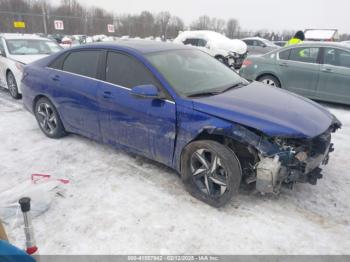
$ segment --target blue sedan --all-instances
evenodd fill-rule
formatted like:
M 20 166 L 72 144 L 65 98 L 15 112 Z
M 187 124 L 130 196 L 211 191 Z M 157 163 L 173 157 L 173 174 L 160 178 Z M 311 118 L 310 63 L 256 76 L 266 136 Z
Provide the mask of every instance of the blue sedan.
M 328 163 L 329 154 L 333 149 L 330 135 L 342 125 L 333 115 L 319 104 L 286 91 L 255 82 L 249 83 L 224 65 L 200 50 L 181 45 L 148 41 L 130 41 L 93 44 L 65 50 L 25 67 L 22 82 L 23 101 L 26 108 L 34 114 L 41 130 L 49 138 L 60 138 L 69 133 L 74 133 L 136 153 L 164 164 L 178 171 L 188 191 L 197 198 L 217 208 L 227 203 L 238 190 L 241 183 L 253 184 L 261 193 L 277 193 L 282 185 L 292 186 L 297 182 L 307 182 L 314 184 L 322 177 L 320 165 Z

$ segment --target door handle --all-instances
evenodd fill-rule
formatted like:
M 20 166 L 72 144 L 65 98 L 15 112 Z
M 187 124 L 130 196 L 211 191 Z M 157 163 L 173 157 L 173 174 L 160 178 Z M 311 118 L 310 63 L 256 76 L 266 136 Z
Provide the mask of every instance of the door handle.
M 108 99 L 112 97 L 112 93 L 109 91 L 104 91 L 103 94 L 103 98 Z
M 56 75 L 51 78 L 53 81 L 59 81 L 60 80 L 60 76 L 58 75 Z
M 330 68 L 324 68 L 323 67 L 322 72 L 331 73 L 334 71 Z
M 285 62 L 281 62 L 283 63 L 279 63 L 279 66 L 284 67 L 288 67 L 288 64 Z

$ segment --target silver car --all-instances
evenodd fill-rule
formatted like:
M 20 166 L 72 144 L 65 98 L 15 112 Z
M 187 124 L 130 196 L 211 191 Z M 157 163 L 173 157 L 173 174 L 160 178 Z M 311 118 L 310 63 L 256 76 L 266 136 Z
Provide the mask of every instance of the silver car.
M 248 53 L 251 54 L 265 54 L 271 51 L 278 49 L 279 47 L 272 42 L 266 39 L 258 37 L 251 37 L 242 39 L 247 45 L 248 47 Z

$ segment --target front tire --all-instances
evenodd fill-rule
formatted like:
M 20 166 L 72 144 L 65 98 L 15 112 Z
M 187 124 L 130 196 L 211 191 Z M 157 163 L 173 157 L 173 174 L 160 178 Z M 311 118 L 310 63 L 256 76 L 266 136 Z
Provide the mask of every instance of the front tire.
M 19 99 L 21 98 L 21 94 L 19 94 L 17 82 L 12 72 L 10 70 L 7 74 L 6 78 L 7 82 L 7 86 L 11 96 L 15 99 Z
M 181 176 L 187 190 L 191 195 L 208 204 L 215 207 L 221 207 L 231 200 L 231 199 L 238 191 L 241 181 L 242 173 L 239 161 L 234 152 L 227 147 L 217 142 L 208 140 L 194 141 L 184 149 L 181 160 Z
M 60 138 L 66 135 L 66 132 L 63 125 L 59 115 L 55 107 L 50 101 L 50 100 L 45 97 L 42 97 L 37 101 L 35 105 L 35 109 L 34 113 L 40 128 L 44 134 L 48 137 L 53 138 Z

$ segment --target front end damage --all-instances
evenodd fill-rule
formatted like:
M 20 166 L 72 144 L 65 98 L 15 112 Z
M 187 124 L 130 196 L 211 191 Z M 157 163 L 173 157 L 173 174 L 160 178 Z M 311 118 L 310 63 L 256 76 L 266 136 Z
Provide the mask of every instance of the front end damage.
M 243 62 L 246 58 L 248 54 L 247 52 L 243 54 L 239 54 L 235 52 L 229 52 L 229 54 L 225 57 L 223 62 L 229 67 L 236 70 L 240 69 L 243 63 Z
M 315 185 L 318 179 L 322 178 L 321 166 L 327 164 L 329 160 L 329 155 L 334 149 L 331 139 L 331 134 L 341 127 L 341 123 L 335 118 L 331 125 L 325 132 L 313 138 L 292 138 L 270 137 L 251 129 L 241 126 L 235 129 L 233 137 L 235 141 L 240 142 L 238 146 L 234 143 L 227 142 L 227 145 L 231 147 L 237 153 L 241 163 L 243 175 L 243 180 L 248 184 L 256 183 L 256 190 L 262 193 L 279 193 L 281 186 L 286 186 L 291 188 L 297 183 L 308 183 Z
M 256 177 L 256 189 L 262 193 L 278 193 L 282 185 L 292 188 L 295 183 L 309 183 L 313 185 L 316 185 L 318 179 L 322 179 L 321 166 L 328 164 L 329 158 L 329 154 L 335 150 L 331 141 L 331 133 L 335 132 L 341 125 L 339 121 L 335 121 L 325 132 L 318 136 L 310 139 L 286 138 L 278 138 L 268 139 L 273 145 L 278 147 L 278 150 L 271 155 L 262 154 L 262 152 L 258 153 L 259 161 L 254 166 Z

